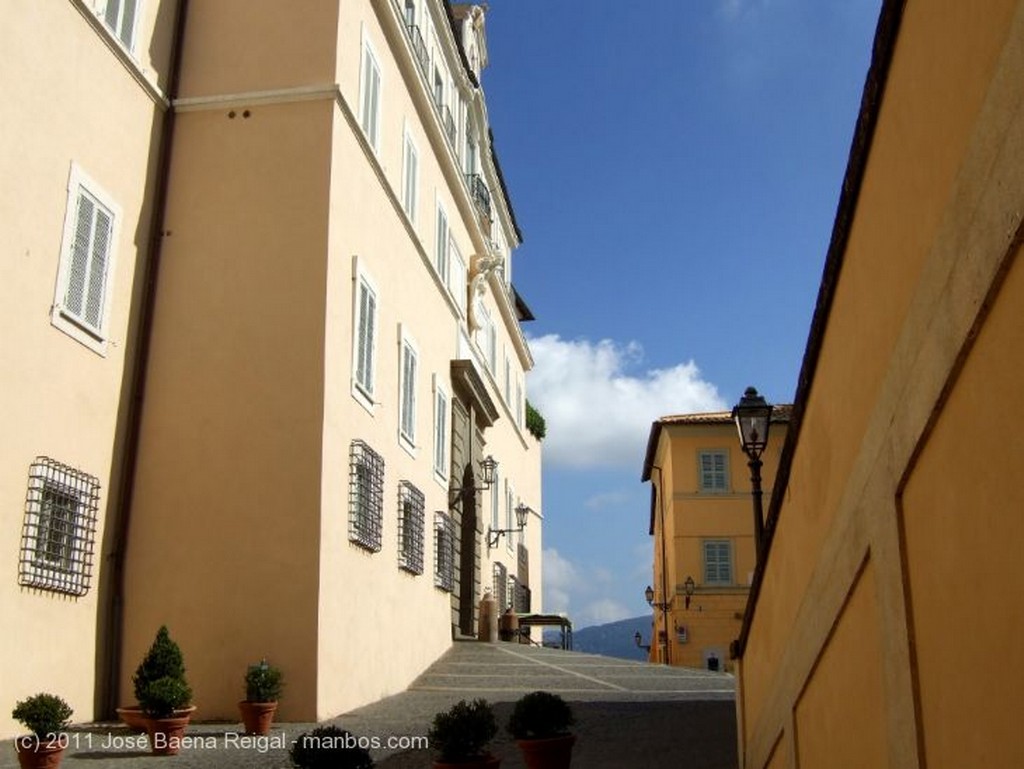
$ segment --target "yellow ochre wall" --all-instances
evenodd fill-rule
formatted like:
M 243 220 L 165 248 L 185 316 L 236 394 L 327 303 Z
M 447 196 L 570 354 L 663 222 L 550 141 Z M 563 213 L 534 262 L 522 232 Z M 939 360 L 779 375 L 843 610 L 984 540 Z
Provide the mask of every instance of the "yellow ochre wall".
M 1024 298 L 1024 277 L 1019 262 L 1024 189 L 1024 2 L 1005 0 L 986 4 L 984 14 L 962 3 L 909 1 L 905 5 L 836 287 L 809 393 L 802 404 L 803 417 L 752 622 L 739 666 L 740 755 L 743 767 L 777 766 L 782 749 L 790 767 L 888 767 L 1021 766 L 1024 758 L 1019 718 L 1024 670 L 1015 652 L 1024 616 L 1024 574 L 1020 569 L 1022 494 L 1016 480 L 1024 444 L 1012 426 L 1024 420 L 1018 386 L 1024 355 L 1020 310 Z

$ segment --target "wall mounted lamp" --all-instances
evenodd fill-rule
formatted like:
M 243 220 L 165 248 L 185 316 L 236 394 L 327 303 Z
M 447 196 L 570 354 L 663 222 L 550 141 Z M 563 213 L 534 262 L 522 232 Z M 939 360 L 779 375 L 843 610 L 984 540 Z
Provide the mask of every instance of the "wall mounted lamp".
M 688 576 L 684 582 L 684 589 L 685 597 L 684 604 L 686 609 L 689 609 L 692 597 L 695 590 L 695 583 L 692 576 Z
M 472 492 L 489 490 L 494 483 L 496 470 L 499 464 L 490 454 L 479 461 L 480 471 L 480 477 L 468 486 L 451 488 L 449 492 L 454 495 L 449 504 L 449 509 L 463 498 L 465 494 Z
M 494 529 L 488 527 L 487 535 L 488 549 L 492 549 L 497 548 L 502 535 L 517 533 L 523 531 L 528 520 L 528 516 L 533 510 L 524 504 L 519 504 L 515 509 L 516 523 L 518 527 L 509 529 Z

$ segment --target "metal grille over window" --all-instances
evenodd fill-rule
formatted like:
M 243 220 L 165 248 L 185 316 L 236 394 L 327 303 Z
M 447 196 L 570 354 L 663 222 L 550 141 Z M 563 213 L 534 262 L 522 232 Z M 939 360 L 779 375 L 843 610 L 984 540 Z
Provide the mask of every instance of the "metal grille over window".
M 506 567 L 501 563 L 493 563 L 493 592 L 499 612 L 503 612 L 509 607 L 508 594 L 508 575 Z
M 19 584 L 76 596 L 85 595 L 89 590 L 92 574 L 92 559 L 97 521 L 99 482 L 97 478 L 46 457 L 37 457 L 30 467 L 19 562 Z
M 455 570 L 455 529 L 453 519 L 444 512 L 437 511 L 434 519 L 435 539 L 435 586 L 447 592 L 452 592 L 454 588 Z
M 383 508 L 384 464 L 382 457 L 362 441 L 356 440 L 351 443 L 350 459 L 349 540 L 373 552 L 378 552 L 381 548 L 381 539 Z
M 401 481 L 399 485 L 398 504 L 398 534 L 399 554 L 398 559 L 399 567 L 411 573 L 419 575 L 423 573 L 424 551 L 424 512 L 425 504 L 423 492 L 407 481 Z
M 509 578 L 508 582 L 512 608 L 517 613 L 529 613 L 531 610 L 531 592 L 528 586 L 523 584 L 517 577 L 513 576 Z

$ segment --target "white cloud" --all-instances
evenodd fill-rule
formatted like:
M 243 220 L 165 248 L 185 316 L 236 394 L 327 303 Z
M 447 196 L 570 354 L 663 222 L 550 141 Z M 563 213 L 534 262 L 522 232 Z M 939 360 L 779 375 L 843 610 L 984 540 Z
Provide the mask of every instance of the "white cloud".
M 545 459 L 555 464 L 579 468 L 611 467 L 640 468 L 651 423 L 663 415 L 724 409 L 725 405 L 715 386 L 701 378 L 700 371 L 692 360 L 668 368 L 631 371 L 640 368 L 643 358 L 642 346 L 635 342 L 622 345 L 608 339 L 593 343 L 588 340 L 566 341 L 555 334 L 529 340 L 536 366 L 529 376 L 530 399 L 547 421 L 547 437 L 544 443 Z
M 572 620 L 574 627 L 579 628 L 611 622 L 638 615 L 637 611 L 628 607 L 625 603 L 609 596 L 620 580 L 609 569 L 600 566 L 588 567 L 573 562 L 552 548 L 543 550 L 544 611 L 552 613 L 567 613 Z

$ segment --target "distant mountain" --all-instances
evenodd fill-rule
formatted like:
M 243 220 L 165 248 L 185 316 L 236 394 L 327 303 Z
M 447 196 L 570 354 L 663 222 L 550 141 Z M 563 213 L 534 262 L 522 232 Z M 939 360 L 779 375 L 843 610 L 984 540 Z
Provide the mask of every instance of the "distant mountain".
M 647 650 L 636 647 L 635 634 L 639 631 L 642 637 L 642 643 L 649 644 L 651 631 L 651 615 L 644 615 L 637 617 L 600 625 L 583 628 L 573 632 L 573 649 L 577 651 L 635 660 L 647 660 Z

